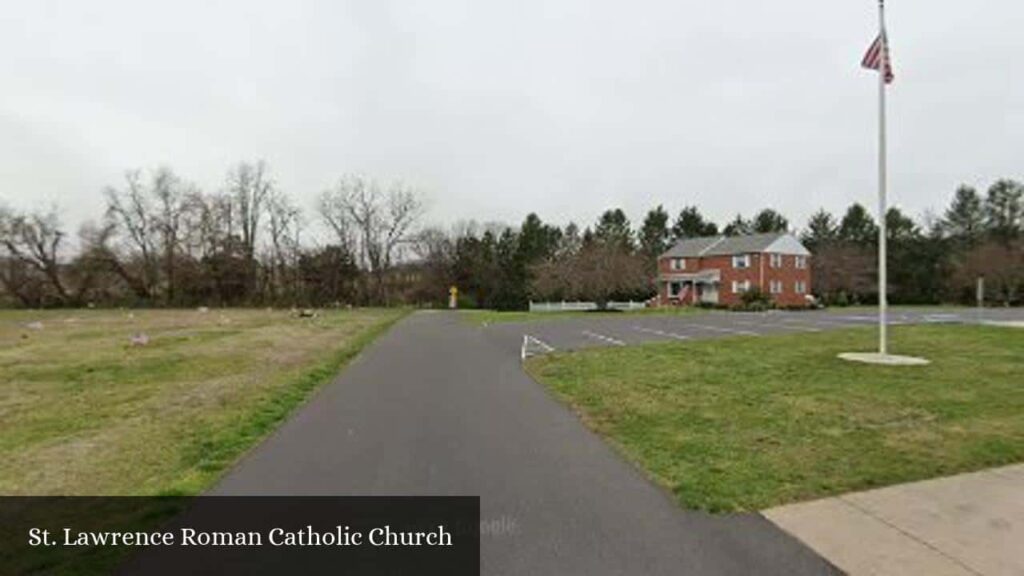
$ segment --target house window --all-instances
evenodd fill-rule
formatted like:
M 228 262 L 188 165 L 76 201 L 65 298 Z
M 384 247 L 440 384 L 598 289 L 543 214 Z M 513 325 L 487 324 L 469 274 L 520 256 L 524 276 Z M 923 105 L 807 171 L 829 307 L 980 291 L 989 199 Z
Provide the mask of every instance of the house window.
M 795 256 L 795 267 L 798 269 L 805 269 L 807 266 L 807 258 L 804 256 Z
M 771 268 L 783 268 L 783 257 L 781 254 L 773 253 L 770 256 L 769 264 Z
M 686 260 L 683 258 L 672 258 L 670 261 L 670 269 L 674 271 L 681 270 L 686 270 Z
M 748 292 L 750 288 L 750 280 L 746 280 L 742 281 L 732 281 L 732 293 L 737 294 Z
M 805 282 L 801 281 L 795 281 L 795 292 L 798 294 L 806 294 L 807 290 L 807 286 Z
M 680 294 L 681 290 L 682 284 L 681 282 L 670 282 L 668 286 L 668 292 L 670 298 L 678 298 Z
M 783 291 L 783 282 L 778 280 L 772 280 L 770 283 L 770 290 L 772 294 L 781 294 Z
M 734 255 L 732 259 L 733 268 L 741 269 L 750 268 L 750 258 L 749 254 L 744 254 L 742 255 Z

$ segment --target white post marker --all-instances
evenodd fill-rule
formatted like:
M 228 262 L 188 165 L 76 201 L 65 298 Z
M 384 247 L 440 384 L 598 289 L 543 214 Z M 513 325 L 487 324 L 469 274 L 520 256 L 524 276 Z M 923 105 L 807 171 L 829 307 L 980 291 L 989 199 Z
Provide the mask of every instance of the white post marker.
M 888 351 L 887 255 L 887 155 L 886 96 L 887 86 L 894 78 L 890 56 L 886 29 L 884 0 L 879 0 L 879 34 L 860 64 L 867 69 L 877 70 L 879 90 L 878 147 L 878 213 L 879 223 L 878 288 L 879 309 L 878 313 L 879 331 L 879 345 L 877 353 L 843 353 L 838 356 L 845 360 L 874 364 L 897 365 L 922 365 L 930 362 L 920 358 L 890 355 Z
M 977 319 L 979 322 L 983 320 L 984 316 L 984 298 L 985 294 L 984 277 L 983 275 L 978 277 L 976 290 L 977 308 Z

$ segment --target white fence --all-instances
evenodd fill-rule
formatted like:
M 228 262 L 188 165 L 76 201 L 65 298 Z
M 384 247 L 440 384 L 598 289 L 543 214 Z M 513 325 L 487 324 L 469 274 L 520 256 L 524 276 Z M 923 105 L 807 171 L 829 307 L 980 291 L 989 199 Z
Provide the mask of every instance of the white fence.
M 536 302 L 530 301 L 529 306 L 529 312 L 548 312 L 571 311 L 589 311 L 598 309 L 597 303 L 576 301 L 570 302 L 566 301 L 558 302 Z M 646 307 L 645 302 L 627 301 L 629 302 L 608 302 L 607 307 L 609 309 L 628 311 L 642 309 Z

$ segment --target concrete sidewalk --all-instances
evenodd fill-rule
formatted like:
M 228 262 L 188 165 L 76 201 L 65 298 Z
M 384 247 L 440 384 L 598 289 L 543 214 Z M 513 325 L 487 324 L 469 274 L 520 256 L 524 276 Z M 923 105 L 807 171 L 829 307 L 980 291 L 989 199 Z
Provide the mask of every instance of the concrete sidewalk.
M 767 518 L 801 540 L 838 567 L 852 575 L 1024 575 L 1024 464 L 907 484 L 771 509 L 763 513 Z

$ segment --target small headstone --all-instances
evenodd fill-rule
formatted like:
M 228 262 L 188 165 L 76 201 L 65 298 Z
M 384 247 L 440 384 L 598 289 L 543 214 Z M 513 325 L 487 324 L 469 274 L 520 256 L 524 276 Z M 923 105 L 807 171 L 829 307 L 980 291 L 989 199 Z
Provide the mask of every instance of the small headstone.
M 209 308 L 205 306 L 201 306 L 196 310 L 201 314 L 205 314 L 209 312 Z
M 28 329 L 35 330 L 42 330 L 44 327 L 42 322 L 38 321 L 32 321 L 34 322 L 27 323 L 26 326 Z
M 131 336 L 130 341 L 133 347 L 145 346 L 149 344 L 150 340 L 147 334 L 143 333 L 136 333 Z

